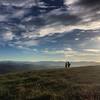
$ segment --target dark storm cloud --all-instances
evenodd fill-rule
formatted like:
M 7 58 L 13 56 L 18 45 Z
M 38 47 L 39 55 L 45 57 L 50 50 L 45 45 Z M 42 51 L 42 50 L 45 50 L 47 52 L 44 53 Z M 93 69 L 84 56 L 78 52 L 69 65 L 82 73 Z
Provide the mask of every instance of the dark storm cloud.
M 83 6 L 87 8 L 84 9 L 88 9 L 86 10 L 90 9 L 90 13 L 94 13 L 98 11 L 100 11 L 100 0 L 78 0 L 78 2 L 76 4 L 83 7 Z
M 47 21 L 46 22 L 49 26 L 49 24 L 58 23 L 57 25 L 61 24 L 62 25 L 69 25 L 74 24 L 80 21 L 81 19 L 77 16 L 69 13 L 67 9 L 63 10 L 64 9 L 59 9 L 55 10 L 51 11 L 53 12 L 48 13 L 46 17 L 45 17 Z
M 85 11 L 77 10 L 76 8 L 74 9 L 75 6 L 80 8 L 88 4 L 85 0 L 83 4 L 83 1 L 81 0 L 77 3 L 75 1 L 74 5 L 65 5 L 65 1 L 63 0 L 54 0 L 56 1 L 48 0 L 40 0 L 36 6 L 36 4 L 35 0 L 1 0 L 0 3 L 0 28 L 1 34 L 2 34 L 6 33 L 6 34 L 5 34 L 7 38 L 0 38 L 1 40 L 4 39 L 8 42 L 5 43 L 9 43 L 15 45 L 15 46 L 18 45 L 25 43 L 24 47 L 25 46 L 29 47 L 29 46 L 40 44 L 45 42 L 45 45 L 44 44 L 40 47 L 46 47 L 47 44 L 48 48 L 51 46 L 55 46 L 51 44 L 53 44 L 57 45 L 55 41 L 58 41 L 58 47 L 59 47 L 63 44 L 68 44 L 66 43 L 73 44 L 77 42 L 78 41 L 74 42 L 69 40 L 73 40 L 73 37 L 65 35 L 60 39 L 55 40 L 50 40 L 51 39 L 51 37 L 48 37 L 48 41 L 47 40 L 45 41 L 44 36 L 46 35 L 40 35 L 45 33 L 41 33 L 40 31 L 46 27 L 47 27 L 47 31 L 49 35 L 50 33 L 49 28 L 55 28 L 61 25 L 62 25 L 66 26 L 66 30 L 67 30 L 67 26 L 72 25 L 76 25 L 80 23 L 80 22 L 84 22 L 83 20 L 88 18 L 92 18 L 92 20 L 96 20 L 98 18 L 99 20 L 99 14 L 96 14 L 95 16 L 95 12 L 91 12 L 96 9 L 92 8 L 92 6 L 87 9 L 90 9 L 91 7 L 91 11 L 89 10 L 90 11 L 83 10 Z M 73 9 L 73 10 L 77 12 L 73 13 L 73 11 L 69 10 L 69 8 Z M 53 35 L 54 39 L 55 38 L 59 35 Z M 8 38 L 9 35 L 12 35 L 12 38 Z M 66 39 L 70 41 L 65 42 Z M 64 33 L 62 32 L 61 34 L 63 35 Z M 40 37 L 44 37 L 42 38 L 40 40 Z M 54 34 L 55 34 L 55 32 L 51 33 Z M 48 43 L 49 39 L 51 42 L 49 42 Z M 8 32 L 12 32 L 11 33 L 7 33 Z M 40 32 L 41 34 L 37 33 Z M 87 0 L 88 2 L 90 1 L 88 0 Z M 90 14 L 93 13 L 92 15 Z M 87 18 L 82 18 L 85 17 Z M 94 4 L 96 4 L 95 2 Z M 69 34 L 71 34 L 70 32 Z M 80 40 L 79 42 L 81 42 Z M 74 37 L 74 34 L 73 35 Z M 42 39 L 44 40 L 41 40 Z
M 85 23 L 83 22 L 87 23 L 90 23 L 94 21 L 96 21 L 100 19 L 100 0 L 71 0 L 71 2 L 70 2 L 67 0 L 66 0 L 66 4 L 68 7 L 69 12 L 76 16 L 77 16 L 81 19 L 81 23 Z
M 99 6 L 100 8 L 100 0 L 79 0 L 78 4 L 88 6 L 86 7 L 90 7 Z
M 60 25 L 68 25 L 78 23 L 76 22 L 80 21 L 80 17 L 79 19 L 78 16 L 74 15 L 69 13 L 67 9 L 67 5 L 65 8 L 64 1 L 65 0 L 59 0 L 59 3 L 57 0 L 55 1 L 48 0 L 50 1 L 43 0 L 39 0 L 41 1 L 39 2 L 38 1 L 39 7 L 35 5 L 34 4 L 35 0 L 28 0 L 30 1 L 24 0 L 24 2 L 21 0 L 20 1 L 16 0 L 1 0 L 0 7 L 0 26 L 3 27 L 5 27 L 5 29 L 3 28 L 3 30 L 6 30 L 7 29 L 12 31 L 14 35 L 15 34 L 19 34 L 20 35 L 24 33 L 22 32 L 31 32 L 29 31 L 33 32 L 40 29 L 41 28 L 45 26 Z M 40 2 L 43 3 L 43 2 L 45 3 L 40 6 Z M 44 12 L 41 12 L 41 10 L 44 10 Z M 20 4 L 21 6 L 17 5 Z

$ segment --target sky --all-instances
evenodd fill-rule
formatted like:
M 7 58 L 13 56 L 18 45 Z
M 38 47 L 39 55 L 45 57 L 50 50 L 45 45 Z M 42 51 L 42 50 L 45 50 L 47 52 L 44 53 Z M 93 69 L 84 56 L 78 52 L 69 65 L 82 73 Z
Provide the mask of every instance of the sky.
M 0 61 L 6 60 L 7 62 L 8 60 L 15 61 L 67 61 L 65 60 L 74 61 L 93 61 L 100 62 L 100 0 L 0 0 Z

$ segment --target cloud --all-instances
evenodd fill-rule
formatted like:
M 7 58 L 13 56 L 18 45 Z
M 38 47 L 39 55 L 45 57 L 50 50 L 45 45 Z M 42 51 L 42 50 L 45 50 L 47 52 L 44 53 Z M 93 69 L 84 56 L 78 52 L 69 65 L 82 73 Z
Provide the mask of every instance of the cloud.
M 94 16 L 94 12 L 92 16 L 90 13 L 87 13 L 91 11 L 89 9 L 85 10 L 83 6 L 82 8 L 81 5 L 77 4 L 76 6 L 76 2 L 80 2 L 76 0 L 70 0 L 72 1 L 66 0 L 66 3 L 62 2 L 64 3 L 62 5 L 58 7 L 58 3 L 56 6 L 55 4 L 55 8 L 48 8 L 52 6 L 50 2 L 48 1 L 49 4 L 45 5 L 43 2 L 39 2 L 41 6 L 44 7 L 45 10 L 47 10 L 45 13 L 43 13 L 35 6 L 34 5 L 34 0 L 27 0 L 29 1 L 24 0 L 24 2 L 21 0 L 20 1 L 14 0 L 8 1 L 10 0 L 3 0 L 5 1 L 1 1 L 1 6 L 2 6 L 4 10 L 0 10 L 5 14 L 6 17 L 2 17 L 3 15 L 1 17 L 2 23 L 1 25 L 0 23 L 0 27 L 7 28 L 13 32 L 13 34 L 17 34 L 21 38 L 22 35 L 25 36 L 26 36 L 26 32 L 27 34 L 27 38 L 29 33 L 29 36 L 34 36 L 32 35 L 37 34 L 37 37 L 42 36 L 44 36 L 48 34 L 58 32 L 59 29 L 59 32 L 64 32 L 64 31 L 73 29 L 77 28 L 90 29 L 94 28 L 98 28 L 100 27 L 99 22 L 90 22 L 95 18 L 96 20 L 98 16 L 99 19 L 99 13 L 97 17 Z M 84 23 L 82 22 L 88 22 L 91 24 Z M 51 6 L 47 6 L 47 5 L 51 5 Z M 3 18 L 5 19 L 2 20 L 2 18 Z M 48 10 L 46 9 L 50 9 Z M 42 3 L 42 6 L 41 4 Z M 20 5 L 22 6 L 19 6 Z M 97 25 L 94 25 L 95 24 Z
M 38 45 L 38 41 L 34 40 L 25 40 L 21 41 L 13 42 L 12 43 L 14 46 L 19 48 L 20 47 L 29 48 L 33 46 L 37 46 Z
M 6 21 L 7 16 L 5 15 L 0 15 L 0 22 L 5 21 Z
M 100 57 L 100 50 L 94 49 L 84 49 L 84 51 L 78 51 L 73 49 L 68 51 L 66 50 L 64 54 L 65 55 L 65 59 L 67 59 L 71 61 L 98 61 L 99 63 Z
M 47 35 L 52 32 L 52 33 L 57 32 L 57 25 L 62 30 L 62 25 L 66 24 L 73 24 L 73 20 L 76 23 L 78 19 L 76 16 L 71 15 L 68 13 L 66 7 L 65 9 L 59 8 L 55 8 L 49 11 L 46 11 L 48 12 L 43 14 L 33 5 L 31 6 L 29 5 L 32 4 L 32 1 L 32 0 L 27 1 L 25 0 L 25 2 L 19 1 L 13 0 L 15 1 L 9 1 L 3 0 L 5 1 L 1 1 L 2 10 L 0 7 L 0 9 L 3 14 L 1 15 L 1 19 L 2 23 L 0 23 L 0 31 L 11 31 L 12 33 L 12 35 L 8 40 L 8 34 L 7 32 L 6 34 L 3 32 L 2 34 L 6 35 L 5 39 L 9 41 L 13 39 L 12 37 L 13 36 L 14 36 L 14 39 L 13 42 L 16 41 L 26 40 L 24 41 L 27 42 L 29 38 L 30 39 L 34 40 L 34 39 L 39 37 L 43 37 Z M 23 4 L 27 4 L 27 8 L 25 5 Z M 17 5 L 20 4 L 21 6 Z M 65 19 L 67 18 L 68 20 Z M 75 17 L 75 21 L 74 19 Z M 62 32 L 64 31 L 60 31 Z M 34 1 L 33 3 L 34 4 Z M 33 44 L 34 46 L 34 43 Z
M 94 49 L 98 49 L 96 50 L 100 49 L 99 43 L 100 45 L 100 38 L 99 40 L 100 34 L 94 37 L 91 37 L 89 40 L 82 43 L 80 45 L 81 48 Z
M 100 53 L 100 49 L 85 49 L 85 51 L 95 53 Z
M 17 12 L 13 14 L 12 17 L 13 18 L 22 18 L 24 15 L 26 11 L 24 10 L 18 10 L 20 11 L 15 11 Z
M 78 4 L 83 5 L 89 7 L 100 6 L 99 3 L 100 5 L 100 0 L 79 0 L 78 3 Z
M 59 8 L 59 9 L 54 10 L 48 13 L 47 13 L 45 18 L 48 20 L 46 22 L 49 26 L 51 24 L 58 25 L 69 25 L 74 24 L 80 21 L 81 19 L 77 16 L 69 13 L 67 9 L 68 8 L 64 9 Z M 56 24 L 54 24 L 54 23 L 55 23 Z
M 99 10 L 100 10 L 100 6 L 99 3 L 100 5 L 100 0 L 71 0 L 70 2 L 67 0 L 66 0 L 66 4 L 68 7 L 68 11 L 72 14 L 77 16 L 81 18 L 81 22 L 84 23 L 88 23 L 99 20 L 100 19 L 100 15 Z
M 65 2 L 59 3 L 58 1 L 54 3 L 54 1 L 46 0 L 39 2 L 38 3 L 40 7 L 39 9 L 35 4 L 34 0 L 6 0 L 0 0 L 0 45 L 2 44 L 6 44 L 9 46 L 13 46 L 22 49 L 28 48 L 40 50 L 40 52 L 44 50 L 44 53 L 55 54 L 63 53 L 66 47 L 68 55 L 75 54 L 81 54 L 78 52 L 83 50 L 84 49 L 88 51 L 95 52 L 96 52 L 97 49 L 100 49 L 99 47 L 100 41 L 100 14 L 99 7 L 99 0 L 93 1 L 95 0 L 65 0 Z M 49 50 L 45 50 L 46 47 Z
M 2 34 L 2 39 L 5 41 L 9 41 L 13 40 L 14 36 L 14 34 L 12 32 L 8 31 Z

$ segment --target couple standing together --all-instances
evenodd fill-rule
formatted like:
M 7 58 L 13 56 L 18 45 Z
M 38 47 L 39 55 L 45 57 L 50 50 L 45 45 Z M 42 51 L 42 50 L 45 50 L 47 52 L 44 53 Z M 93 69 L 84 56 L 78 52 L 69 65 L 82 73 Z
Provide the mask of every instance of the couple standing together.
M 65 63 L 65 68 L 70 68 L 71 63 L 69 61 Z

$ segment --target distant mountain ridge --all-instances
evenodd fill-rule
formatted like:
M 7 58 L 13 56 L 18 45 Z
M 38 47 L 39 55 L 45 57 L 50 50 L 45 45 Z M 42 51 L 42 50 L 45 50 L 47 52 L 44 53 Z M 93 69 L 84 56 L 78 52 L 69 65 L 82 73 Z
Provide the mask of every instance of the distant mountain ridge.
M 2 74 L 10 72 L 14 72 L 25 71 L 36 70 L 47 69 L 60 68 L 64 68 L 64 66 L 65 62 L 63 61 L 47 61 L 33 62 L 25 62 L 11 61 L 0 61 L 0 74 Z M 88 66 L 100 65 L 100 63 L 94 62 L 71 62 L 71 67 L 75 67 Z
M 11 72 L 25 71 L 31 70 L 35 69 L 34 70 L 38 69 L 42 69 L 45 67 L 36 65 L 32 64 L 34 63 L 26 62 L 20 62 L 6 61 L 2 61 L 4 62 L 0 62 L 0 74 Z
M 52 66 L 57 67 L 64 67 L 65 63 L 64 61 L 41 61 L 39 62 L 35 62 L 36 65 L 49 66 L 51 66 L 54 67 Z M 92 62 L 82 61 L 78 61 L 80 62 L 69 62 L 71 63 L 71 67 L 75 67 L 88 66 L 100 65 L 100 62 L 94 62 L 90 61 Z

